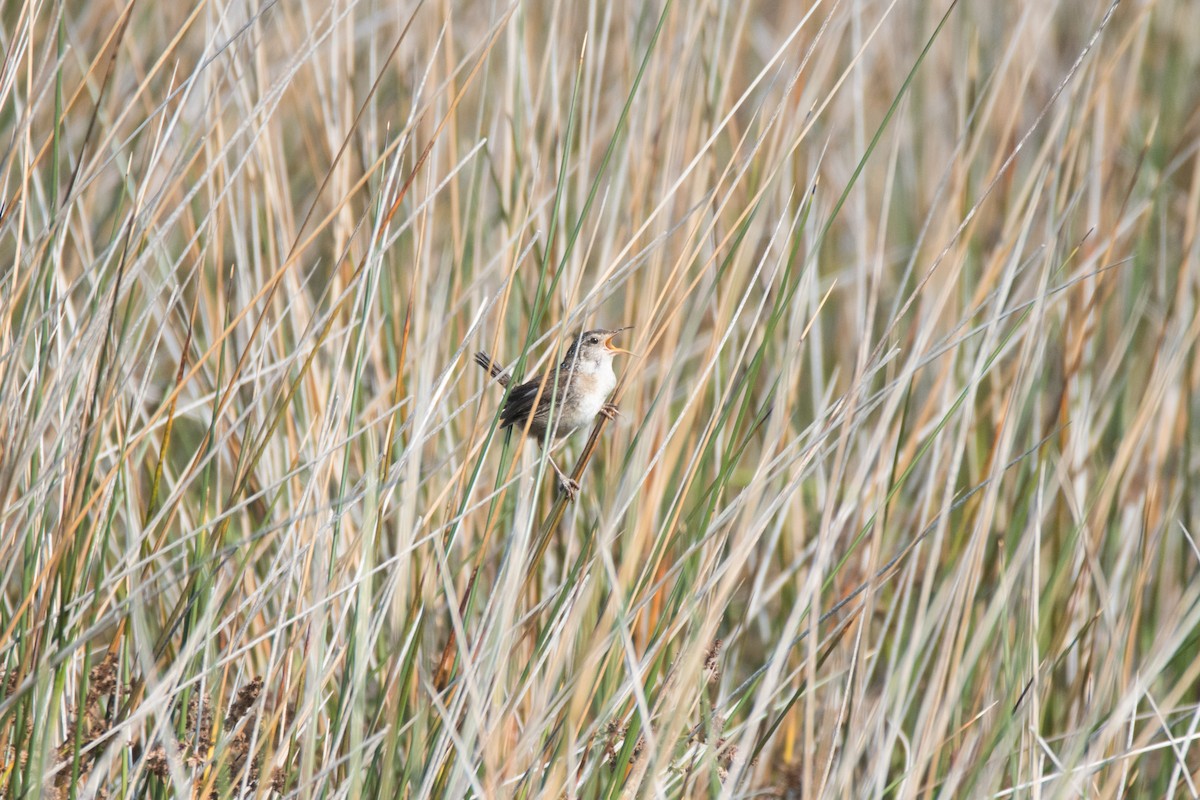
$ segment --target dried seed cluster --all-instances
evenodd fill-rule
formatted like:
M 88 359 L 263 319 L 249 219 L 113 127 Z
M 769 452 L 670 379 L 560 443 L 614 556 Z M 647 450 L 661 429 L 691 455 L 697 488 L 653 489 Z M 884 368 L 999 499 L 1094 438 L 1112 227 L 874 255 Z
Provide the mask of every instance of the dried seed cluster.
M 193 781 L 192 800 L 217 800 L 234 781 L 252 791 L 258 788 L 261 756 L 251 750 L 264 734 L 258 728 L 259 714 L 256 708 L 264 687 L 263 677 L 255 677 L 236 692 L 221 727 L 228 736 L 224 758 L 225 768 L 220 780 L 214 780 L 211 770 L 214 747 L 218 742 L 211 697 L 200 692 L 192 692 L 184 710 L 184 731 L 179 740 L 153 742 L 147 747 L 135 741 L 130 743 L 135 763 L 139 760 L 146 774 L 157 780 L 170 780 L 173 762 L 181 769 L 189 771 Z M 122 682 L 115 647 L 89 671 L 84 702 L 75 712 L 67 729 L 70 733 L 56 750 L 56 766 L 45 796 L 60 800 L 70 797 L 72 785 L 78 789 L 87 783 L 96 760 L 104 749 L 106 736 L 116 741 L 114 726 L 122 700 L 132 692 L 129 682 Z M 287 784 L 287 771 L 277 765 L 271 772 L 268 791 L 282 794 Z M 9 693 L 15 690 L 15 675 L 0 676 Z M 103 786 L 94 795 L 102 800 L 109 796 Z

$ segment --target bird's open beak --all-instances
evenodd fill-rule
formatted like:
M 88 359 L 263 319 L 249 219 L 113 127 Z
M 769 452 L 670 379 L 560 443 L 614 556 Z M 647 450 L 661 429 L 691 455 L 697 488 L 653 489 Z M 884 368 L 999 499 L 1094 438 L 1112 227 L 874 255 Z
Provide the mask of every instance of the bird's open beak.
M 617 335 L 624 331 L 632 328 L 632 326 L 627 326 L 612 332 L 610 334 L 605 340 L 605 347 L 612 352 L 628 354 L 633 356 L 637 356 L 637 354 L 629 350 L 614 346 L 613 341 Z

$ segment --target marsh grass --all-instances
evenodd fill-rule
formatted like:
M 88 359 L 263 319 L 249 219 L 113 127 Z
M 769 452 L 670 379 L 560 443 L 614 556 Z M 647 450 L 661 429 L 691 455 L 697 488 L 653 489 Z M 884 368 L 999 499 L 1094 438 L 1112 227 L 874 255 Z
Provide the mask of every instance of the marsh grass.
M 1200 776 L 1200 552 L 1194 539 L 1200 189 L 1200 7 L 1187 0 L 1153 0 L 1110 7 L 1068 2 L 600 3 L 53 3 L 19 0 L 0 12 L 0 129 L 3 133 L 0 324 L 0 797 L 1195 797 Z M 482 347 L 525 376 L 555 359 L 574 329 L 636 325 L 616 398 L 624 414 L 567 447 L 584 485 L 578 504 L 557 498 L 546 464 L 496 427 L 503 394 L 470 359 Z

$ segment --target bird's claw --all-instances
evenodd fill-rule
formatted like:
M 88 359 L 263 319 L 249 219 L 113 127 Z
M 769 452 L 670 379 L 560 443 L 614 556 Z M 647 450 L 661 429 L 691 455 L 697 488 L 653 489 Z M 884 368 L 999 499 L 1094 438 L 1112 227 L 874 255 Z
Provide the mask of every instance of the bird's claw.
M 576 499 L 580 488 L 579 482 L 571 478 L 560 476 L 559 483 L 560 488 L 564 493 L 569 501 L 573 503 Z
M 614 403 L 605 403 L 601 408 L 599 413 L 607 419 L 611 421 L 616 419 L 620 414 L 619 408 Z

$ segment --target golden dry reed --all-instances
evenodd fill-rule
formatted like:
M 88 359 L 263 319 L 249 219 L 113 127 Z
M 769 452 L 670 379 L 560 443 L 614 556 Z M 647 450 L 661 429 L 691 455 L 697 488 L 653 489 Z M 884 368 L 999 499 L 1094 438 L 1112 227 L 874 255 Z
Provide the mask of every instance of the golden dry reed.
M 12 0 L 0 16 L 0 799 L 23 798 L 1144 798 L 1200 795 L 1200 424 L 1200 81 L 1200 4 L 1190 0 L 995 0 L 239 1 Z M 539 446 L 497 426 L 505 394 L 471 358 L 484 349 L 522 380 L 557 362 L 577 330 L 624 327 L 614 418 L 551 452 L 582 489 L 567 503 Z

